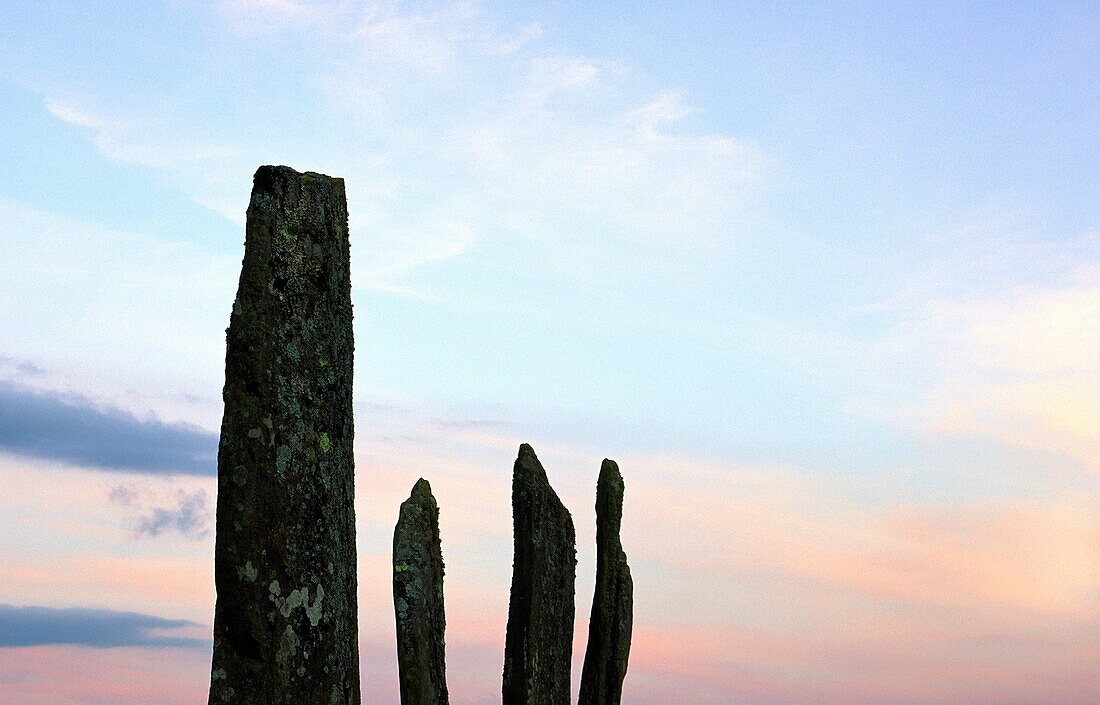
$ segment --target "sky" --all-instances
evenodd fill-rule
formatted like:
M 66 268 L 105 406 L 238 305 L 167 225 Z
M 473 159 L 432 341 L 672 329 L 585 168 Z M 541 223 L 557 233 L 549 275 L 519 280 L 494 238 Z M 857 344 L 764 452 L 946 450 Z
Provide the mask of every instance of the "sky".
M 446 577 L 448 682 L 455 705 L 498 703 L 511 564 L 510 471 L 520 442 L 531 442 L 577 525 L 578 569 L 574 682 L 579 677 L 594 578 L 594 486 L 603 457 L 617 460 L 627 484 L 622 539 L 635 580 L 634 638 L 623 698 L 634 705 L 1039 705 L 1085 705 L 1100 700 L 1100 216 L 1100 10 L 1095 3 L 387 2 L 276 0 L 11 2 L 0 13 L 0 644 L 0 693 L 17 705 L 113 705 L 205 703 L 213 609 L 213 515 L 226 329 L 242 256 L 245 210 L 255 167 L 272 163 L 344 177 L 349 197 L 356 343 L 355 390 L 360 632 L 364 703 L 398 702 L 389 549 L 398 507 L 418 477 L 427 477 L 439 502 Z

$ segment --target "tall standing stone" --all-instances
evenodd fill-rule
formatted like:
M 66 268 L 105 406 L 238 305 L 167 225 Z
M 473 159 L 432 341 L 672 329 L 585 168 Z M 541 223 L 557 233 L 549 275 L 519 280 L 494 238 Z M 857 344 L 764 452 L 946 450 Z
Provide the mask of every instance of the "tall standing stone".
M 247 218 L 244 260 L 227 335 L 226 375 L 219 455 L 215 579 L 217 591 L 210 705 L 357 705 L 360 701 L 357 637 L 356 566 L 353 472 L 352 372 L 353 348 L 350 261 L 345 190 L 342 179 L 265 165 L 256 172 Z
M 445 619 L 443 589 L 444 566 L 442 557 L 438 524 L 439 509 L 428 482 L 421 478 L 413 487 L 410 497 L 401 505 L 393 542 L 393 594 L 395 610 L 401 705 L 447 705 L 448 699 L 445 670 Z
M 574 526 L 570 515 L 549 484 L 545 471 L 530 446 L 523 443 L 514 466 L 512 492 L 514 553 L 503 679 L 503 705 L 569 705 L 571 652 L 573 638 L 576 558 Z
M 624 484 L 616 462 L 604 459 L 599 476 L 596 496 L 597 548 L 597 573 L 587 645 L 580 684 L 579 705 L 619 705 L 628 660 L 632 628 L 632 602 L 633 584 L 626 556 L 621 544 L 620 535 L 624 494 Z

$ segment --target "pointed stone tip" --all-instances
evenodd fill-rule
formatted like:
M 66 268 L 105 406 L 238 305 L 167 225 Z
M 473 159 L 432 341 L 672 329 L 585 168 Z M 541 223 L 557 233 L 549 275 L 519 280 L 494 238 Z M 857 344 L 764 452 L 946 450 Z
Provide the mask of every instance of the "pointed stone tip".
M 609 459 L 604 459 L 602 463 L 598 481 L 598 485 L 609 485 L 615 487 L 621 494 L 624 484 L 622 475 L 616 462 Z
M 410 512 L 417 513 L 427 506 L 433 508 L 438 506 L 435 498 L 432 493 L 429 482 L 423 478 L 419 478 L 412 488 L 409 497 L 401 503 L 399 514 L 399 522 Z
M 411 496 L 421 495 L 427 497 L 432 497 L 432 493 L 430 484 L 425 478 L 419 478 L 414 485 L 411 492 Z
M 514 468 L 514 476 L 518 476 L 521 473 L 526 474 L 531 473 L 545 481 L 547 478 L 545 471 L 534 450 L 529 444 L 525 443 L 520 445 Z
M 607 522 L 609 527 L 616 533 L 621 522 L 622 512 L 625 490 L 624 482 L 616 462 L 606 458 L 602 464 L 597 483 L 596 494 L 596 510 L 598 523 Z

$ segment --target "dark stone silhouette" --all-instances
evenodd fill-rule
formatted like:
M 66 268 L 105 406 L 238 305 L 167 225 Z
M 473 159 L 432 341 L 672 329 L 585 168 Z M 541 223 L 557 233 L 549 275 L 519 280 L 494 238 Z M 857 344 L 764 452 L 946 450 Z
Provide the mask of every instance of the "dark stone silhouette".
M 550 486 L 544 470 L 530 445 L 522 444 L 514 466 L 512 493 L 514 544 L 513 571 L 506 639 L 503 681 L 503 705 L 570 705 L 570 666 L 573 634 L 576 560 L 574 527 L 570 515 Z
M 217 594 L 210 705 L 358 705 L 360 699 L 357 621 L 353 464 L 352 376 L 353 349 L 350 261 L 345 190 L 342 179 L 265 165 L 256 172 L 247 220 L 244 260 L 227 335 L 225 405 L 218 458 L 218 489 L 215 575 Z
M 604 459 L 597 486 L 596 504 L 597 538 L 597 572 L 588 639 L 580 684 L 579 705 L 620 705 L 623 682 L 627 668 L 632 628 L 632 599 L 633 585 L 626 555 L 622 548 L 620 534 L 624 494 L 624 484 L 616 462 Z
M 438 523 L 438 506 L 427 481 L 421 478 L 414 486 L 410 496 L 401 506 L 393 542 L 393 594 L 395 610 L 401 704 L 406 705 L 445 705 L 449 702 L 446 683 L 444 638 L 445 624 L 443 589 L 444 566 L 441 551 Z

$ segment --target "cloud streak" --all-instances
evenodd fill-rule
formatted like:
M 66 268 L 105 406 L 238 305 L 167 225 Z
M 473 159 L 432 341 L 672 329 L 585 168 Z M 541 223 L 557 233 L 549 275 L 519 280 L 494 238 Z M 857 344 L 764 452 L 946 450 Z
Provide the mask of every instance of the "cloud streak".
M 158 169 L 197 202 L 239 223 L 248 197 L 241 189 L 255 163 L 308 155 L 313 168 L 339 174 L 348 180 L 353 243 L 363 222 L 371 224 L 372 237 L 362 239 L 369 264 L 355 282 L 388 293 L 425 296 L 422 267 L 475 267 L 488 250 L 516 247 L 536 258 L 562 260 L 557 270 L 569 274 L 590 260 L 603 261 L 625 246 L 660 270 L 669 252 L 729 246 L 770 187 L 771 163 L 756 145 L 721 131 L 700 131 L 683 119 L 697 111 L 679 86 L 646 86 L 633 67 L 550 47 L 539 23 L 503 21 L 477 3 L 445 3 L 425 10 L 399 3 L 227 0 L 214 4 L 214 18 L 231 30 L 226 36 L 224 62 L 238 62 L 243 45 L 251 53 L 282 52 L 281 47 L 325 46 L 311 64 L 311 78 L 294 102 L 315 101 L 339 121 L 326 126 L 345 136 L 339 144 L 321 141 L 282 122 L 235 134 L 180 100 L 178 120 L 159 103 L 130 100 L 126 115 L 111 115 L 80 88 L 50 90 L 44 106 L 57 120 L 91 132 L 93 144 L 109 159 Z M 594 230 L 607 232 L 607 243 L 591 236 Z
M 1063 244 L 1026 243 L 988 253 L 989 246 L 969 256 L 967 266 L 885 306 L 899 317 L 870 346 L 850 346 L 871 363 L 865 370 L 875 383 L 848 408 L 960 444 L 989 441 L 1018 455 L 1020 450 L 1041 454 L 1061 470 L 1081 470 L 1094 475 L 1100 473 L 1100 403 L 1100 367 L 1095 363 L 1100 345 L 1100 276 L 1093 270 L 1100 259 L 1100 240 L 1089 234 Z
M 163 125 L 147 124 L 103 116 L 82 110 L 70 102 L 53 97 L 46 97 L 45 102 L 46 109 L 56 118 L 71 125 L 92 130 L 94 134 L 93 142 L 107 158 L 116 161 L 155 168 L 166 169 L 185 164 L 204 164 L 242 155 L 242 149 L 229 145 L 218 144 L 204 138 L 182 135 L 177 132 L 165 131 Z
M 17 648 L 50 645 L 79 645 L 100 648 L 140 646 L 145 647 L 206 648 L 210 642 L 203 639 L 158 633 L 199 625 L 190 621 L 169 619 L 132 612 L 81 608 L 57 608 L 38 606 L 19 607 L 0 603 L 0 648 Z
M 153 417 L 142 419 L 117 408 L 99 406 L 84 398 L 34 390 L 0 380 L 0 450 L 24 457 L 59 461 L 92 468 L 156 474 L 214 475 L 216 468 L 217 436 L 192 425 L 163 422 Z
M 202 538 L 209 534 L 211 516 L 206 492 L 201 489 L 192 493 L 178 491 L 175 504 L 164 507 L 154 507 L 147 513 L 139 517 L 135 526 L 136 535 L 143 536 L 156 537 L 166 532 L 175 531 L 186 537 L 193 538 Z

